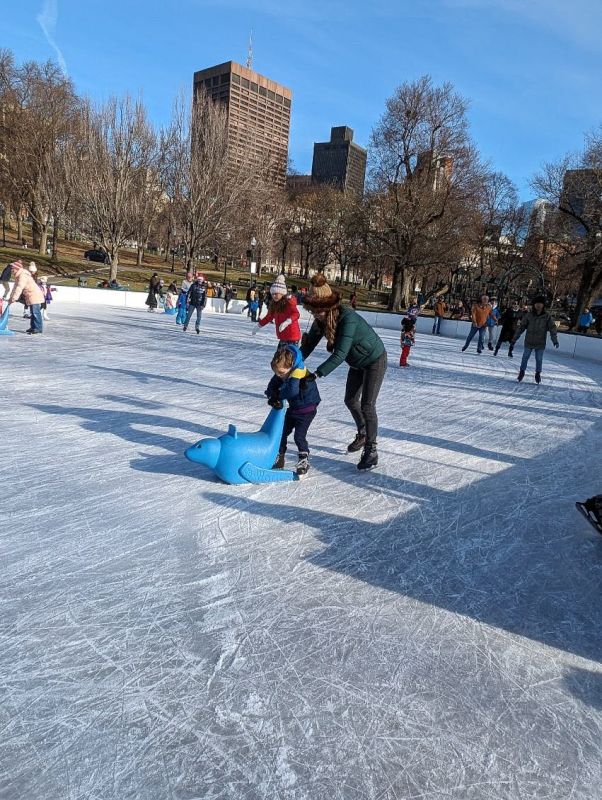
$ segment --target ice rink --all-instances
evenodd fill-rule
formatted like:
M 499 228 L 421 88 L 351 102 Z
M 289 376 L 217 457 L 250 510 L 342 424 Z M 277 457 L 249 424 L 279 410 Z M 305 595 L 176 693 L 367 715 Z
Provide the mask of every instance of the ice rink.
M 200 336 L 176 328 L 173 317 L 134 310 L 53 305 L 44 337 L 25 337 L 26 319 L 11 318 L 15 336 L 0 338 L 0 533 L 0 798 L 6 800 L 595 800 L 602 797 L 602 540 L 575 510 L 574 501 L 602 491 L 602 365 L 546 354 L 542 386 L 533 384 L 533 363 L 523 385 L 516 382 L 519 358 L 460 352 L 461 341 L 418 334 L 407 371 L 399 370 L 398 334 L 382 330 L 391 360 L 380 400 L 379 469 L 362 475 L 345 449 L 355 432 L 343 400 L 346 365 L 319 383 L 323 401 L 310 432 L 312 470 L 303 482 L 229 487 L 183 457 L 185 448 L 204 436 L 220 435 L 231 422 L 246 430 L 257 429 L 268 411 L 263 395 L 275 342 L 273 328 L 252 339 L 247 317 L 205 315 Z M 322 350 L 308 359 L 310 369 L 322 361 Z

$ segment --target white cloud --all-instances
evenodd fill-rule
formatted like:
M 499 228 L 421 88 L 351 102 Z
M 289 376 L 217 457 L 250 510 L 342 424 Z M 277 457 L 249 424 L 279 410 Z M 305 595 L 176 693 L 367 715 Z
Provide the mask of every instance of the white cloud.
M 55 51 L 59 66 L 64 75 L 68 75 L 67 65 L 63 55 L 54 38 L 58 14 L 58 9 L 57 0 L 45 0 L 43 8 L 36 18 L 48 42 Z

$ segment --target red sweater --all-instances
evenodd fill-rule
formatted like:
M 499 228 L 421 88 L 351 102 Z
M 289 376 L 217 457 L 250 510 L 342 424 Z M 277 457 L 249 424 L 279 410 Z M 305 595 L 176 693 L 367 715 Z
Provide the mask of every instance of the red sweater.
M 273 313 L 268 312 L 266 316 L 259 320 L 258 324 L 262 327 L 273 321 L 275 322 L 277 338 L 282 341 L 289 342 L 298 342 L 301 338 L 301 333 L 298 321 L 300 316 L 297 306 L 296 298 L 292 297 L 288 297 L 283 311 L 277 311 Z M 281 324 L 290 319 L 291 323 L 281 332 L 280 329 Z

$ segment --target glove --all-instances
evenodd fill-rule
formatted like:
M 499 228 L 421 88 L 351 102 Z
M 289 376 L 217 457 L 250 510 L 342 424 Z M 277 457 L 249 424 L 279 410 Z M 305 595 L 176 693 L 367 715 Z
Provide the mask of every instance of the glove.
M 282 322 L 278 328 L 278 332 L 281 333 L 289 326 L 292 324 L 292 319 L 289 318 Z
M 251 334 L 253 336 L 255 336 L 258 332 L 261 326 L 257 325 L 252 329 Z
M 308 371 L 304 377 L 304 380 L 309 381 L 314 381 L 317 379 L 318 375 L 309 371 Z
M 283 403 L 278 398 L 274 397 L 270 397 L 269 399 L 268 397 L 268 405 L 269 405 L 273 408 L 278 410 L 283 408 Z
M 554 346 L 557 350 L 559 348 L 559 344 L 557 341 L 555 344 L 554 342 Z

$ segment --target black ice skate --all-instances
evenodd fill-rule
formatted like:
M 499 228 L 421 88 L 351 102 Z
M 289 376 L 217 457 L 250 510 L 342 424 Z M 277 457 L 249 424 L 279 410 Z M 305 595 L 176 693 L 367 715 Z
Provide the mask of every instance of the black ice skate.
M 602 495 L 597 495 L 583 502 L 576 502 L 576 507 L 586 518 L 598 533 L 602 534 Z
M 283 452 L 279 452 L 277 457 L 272 467 L 272 469 L 284 469 L 285 463 L 285 453 Z
M 540 372 L 536 372 L 535 375 L 535 382 L 538 384 L 542 383 L 541 382 L 541 374 Z
M 494 348 L 492 343 L 488 343 L 488 348 L 491 352 L 492 350 L 493 352 Z
M 522 382 L 523 379 L 525 375 L 525 371 L 521 369 L 519 372 L 519 373 L 517 378 L 518 382 Z
M 364 451 L 356 469 L 364 471 L 374 469 L 378 464 L 378 458 L 377 449 L 375 444 L 368 444 L 364 447 Z
M 300 452 L 298 456 L 298 461 L 296 471 L 298 476 L 305 476 L 309 470 L 310 466 L 309 459 L 309 454 L 305 452 Z
M 360 451 L 364 447 L 366 443 L 366 439 L 365 434 L 358 433 L 353 441 L 348 446 L 346 451 L 350 453 Z

